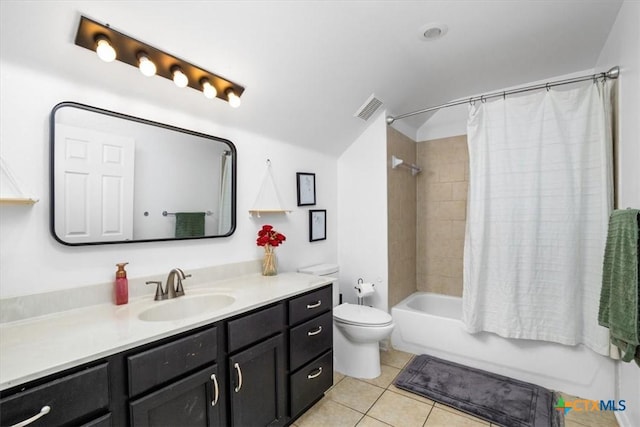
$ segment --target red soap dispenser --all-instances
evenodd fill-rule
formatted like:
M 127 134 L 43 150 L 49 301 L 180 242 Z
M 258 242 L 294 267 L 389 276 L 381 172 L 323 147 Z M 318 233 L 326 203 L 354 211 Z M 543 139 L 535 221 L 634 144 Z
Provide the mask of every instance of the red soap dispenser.
M 118 269 L 116 273 L 115 290 L 115 295 L 116 305 L 122 305 L 128 303 L 128 281 L 126 272 L 124 268 L 128 263 L 119 263 L 115 265 L 117 265 Z

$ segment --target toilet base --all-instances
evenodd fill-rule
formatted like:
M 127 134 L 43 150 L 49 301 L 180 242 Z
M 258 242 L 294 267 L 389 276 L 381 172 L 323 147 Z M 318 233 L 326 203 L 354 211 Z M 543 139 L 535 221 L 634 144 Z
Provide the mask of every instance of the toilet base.
M 333 325 L 334 352 L 334 370 L 345 375 L 356 378 L 371 379 L 381 375 L 380 361 L 379 341 L 375 341 L 370 343 L 354 343 L 348 340 L 343 334 L 337 326 Z

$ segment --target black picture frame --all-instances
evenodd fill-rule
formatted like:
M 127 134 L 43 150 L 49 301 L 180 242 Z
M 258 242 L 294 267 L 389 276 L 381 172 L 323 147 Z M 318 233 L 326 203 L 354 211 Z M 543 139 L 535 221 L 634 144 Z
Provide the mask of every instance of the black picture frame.
M 315 173 L 299 172 L 296 173 L 297 195 L 297 206 L 312 206 L 316 204 L 316 196 L 315 177 Z
M 309 210 L 309 241 L 311 242 L 315 241 L 326 240 L 326 210 Z

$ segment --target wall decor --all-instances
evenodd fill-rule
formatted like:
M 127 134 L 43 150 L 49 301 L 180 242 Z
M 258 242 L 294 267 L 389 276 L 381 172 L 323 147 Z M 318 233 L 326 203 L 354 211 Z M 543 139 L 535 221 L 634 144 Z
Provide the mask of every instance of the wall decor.
M 326 210 L 309 210 L 309 241 L 317 241 L 326 239 Z
M 296 172 L 297 184 L 297 206 L 310 206 L 316 204 L 315 177 L 315 173 Z

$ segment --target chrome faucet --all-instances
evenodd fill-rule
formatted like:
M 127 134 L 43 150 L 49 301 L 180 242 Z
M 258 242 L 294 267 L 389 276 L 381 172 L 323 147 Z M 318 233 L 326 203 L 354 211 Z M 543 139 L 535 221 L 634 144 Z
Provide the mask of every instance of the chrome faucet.
M 189 274 L 185 274 L 183 270 L 179 268 L 175 268 L 170 271 L 167 277 L 165 290 L 163 289 L 161 281 L 147 281 L 146 284 L 157 284 L 154 301 L 176 298 L 185 294 L 184 289 L 181 281 L 192 276 Z

